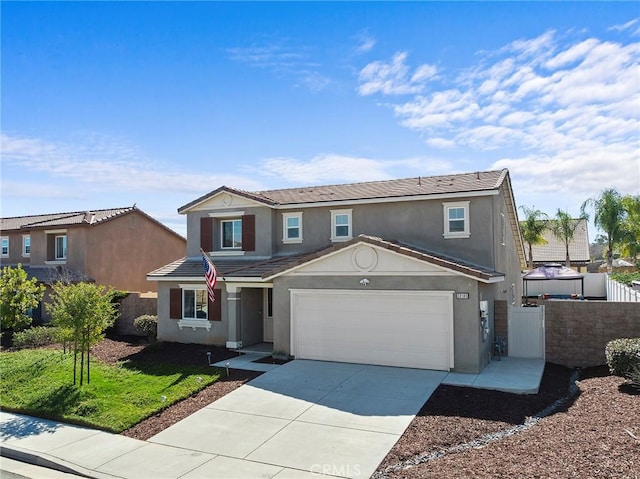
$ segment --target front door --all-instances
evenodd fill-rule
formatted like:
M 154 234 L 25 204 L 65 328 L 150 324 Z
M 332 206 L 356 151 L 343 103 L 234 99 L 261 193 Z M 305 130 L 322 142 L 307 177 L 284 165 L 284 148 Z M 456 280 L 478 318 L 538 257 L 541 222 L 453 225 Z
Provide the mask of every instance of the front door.
M 273 288 L 265 288 L 264 291 L 263 323 L 263 342 L 273 342 Z

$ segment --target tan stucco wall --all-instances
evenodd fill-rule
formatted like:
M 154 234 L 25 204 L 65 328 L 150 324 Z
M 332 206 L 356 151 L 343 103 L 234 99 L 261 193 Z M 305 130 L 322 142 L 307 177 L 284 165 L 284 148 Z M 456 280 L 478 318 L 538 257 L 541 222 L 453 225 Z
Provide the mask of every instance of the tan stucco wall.
M 94 279 L 99 284 L 127 291 L 145 292 L 157 290 L 157 283 L 145 280 L 147 273 L 184 256 L 186 251 L 186 240 L 168 231 L 136 210 L 126 215 L 95 226 L 69 229 L 68 237 L 69 267 L 73 269 L 76 261 L 84 261 L 84 268 L 79 265 L 76 268 Z M 81 235 L 86 235 L 86 241 L 80 242 Z

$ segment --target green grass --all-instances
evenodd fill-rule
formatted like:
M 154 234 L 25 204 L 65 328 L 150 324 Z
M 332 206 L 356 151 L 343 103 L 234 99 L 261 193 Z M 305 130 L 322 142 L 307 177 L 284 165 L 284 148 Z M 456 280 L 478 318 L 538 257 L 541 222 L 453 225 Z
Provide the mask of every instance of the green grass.
M 107 365 L 92 359 L 90 384 L 79 385 L 73 386 L 73 355 L 54 350 L 23 350 L 14 352 L 4 352 L 0 354 L 0 407 L 6 410 L 95 427 L 117 433 L 124 431 L 144 419 L 214 383 L 220 376 L 218 370 L 205 366 L 181 366 L 127 362 L 116 365 Z

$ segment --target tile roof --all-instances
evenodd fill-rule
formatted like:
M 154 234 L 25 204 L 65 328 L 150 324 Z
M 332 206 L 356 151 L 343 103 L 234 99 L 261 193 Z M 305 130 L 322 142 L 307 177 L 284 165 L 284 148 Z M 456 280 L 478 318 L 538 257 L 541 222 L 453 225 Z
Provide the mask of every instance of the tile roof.
M 7 231 L 45 227 L 59 227 L 72 226 L 84 224 L 90 225 L 100 223 L 113 218 L 130 212 L 137 209 L 135 205 L 127 207 L 110 209 L 92 210 L 76 212 L 59 213 L 14 217 L 0 218 L 0 231 Z
M 380 238 L 365 235 L 361 235 L 356 238 L 346 242 L 330 246 L 316 251 L 287 256 L 275 257 L 265 260 L 233 260 L 223 259 L 215 260 L 215 264 L 219 277 L 240 278 L 253 277 L 268 280 L 305 263 L 361 242 L 384 248 L 397 253 L 446 268 L 478 279 L 487 282 L 501 279 L 504 275 L 498 272 L 454 258 L 398 242 L 387 241 Z M 202 278 L 204 273 L 201 260 L 183 258 L 147 274 L 149 279 L 160 278 Z
M 543 235 L 547 243 L 539 245 L 532 245 L 532 254 L 534 263 L 565 263 L 566 255 L 564 242 L 553 235 L 550 229 L 545 229 Z M 569 255 L 572 263 L 590 263 L 588 231 L 587 221 L 583 219 L 573 219 L 574 223 L 579 223 L 576 228 L 573 240 L 569 244 Z M 529 257 L 528 245 L 525 247 L 527 260 Z
M 363 242 L 386 249 L 390 250 L 402 255 L 410 257 L 433 264 L 474 277 L 480 280 L 487 281 L 502 278 L 504 274 L 453 257 L 440 254 L 418 247 L 400 242 L 393 241 L 389 241 L 376 237 L 365 235 L 361 235 L 349 241 L 331 246 L 321 250 L 303 255 L 287 264 L 273 270 L 269 274 L 262 277 L 271 277 L 279 275 L 288 270 L 312 260 L 350 246 L 354 244 Z
M 223 191 L 233 193 L 269 205 L 287 205 L 291 204 L 362 200 L 443 194 L 466 193 L 497 190 L 501 185 L 507 175 L 508 170 L 504 169 L 497 171 L 490 171 L 423 177 L 346 184 L 328 185 L 270 190 L 251 192 L 234 189 L 224 186 L 202 196 L 178 209 L 181 213 Z

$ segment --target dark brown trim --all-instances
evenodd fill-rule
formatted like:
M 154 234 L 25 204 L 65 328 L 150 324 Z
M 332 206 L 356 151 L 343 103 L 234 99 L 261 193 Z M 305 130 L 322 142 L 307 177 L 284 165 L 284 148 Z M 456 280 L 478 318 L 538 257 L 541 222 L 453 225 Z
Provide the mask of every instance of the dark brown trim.
M 209 321 L 222 321 L 221 306 L 222 301 L 221 294 L 221 289 L 214 289 L 214 295 L 216 300 L 213 303 L 210 299 L 208 302 L 208 310 L 209 318 L 208 316 Z
M 169 315 L 170 319 L 174 319 L 178 320 L 182 319 L 182 290 L 179 288 L 170 288 L 170 309 Z
M 242 251 L 255 251 L 255 215 L 243 215 L 242 218 Z
M 205 217 L 200 219 L 200 246 L 203 250 L 208 252 L 213 250 L 213 218 Z

